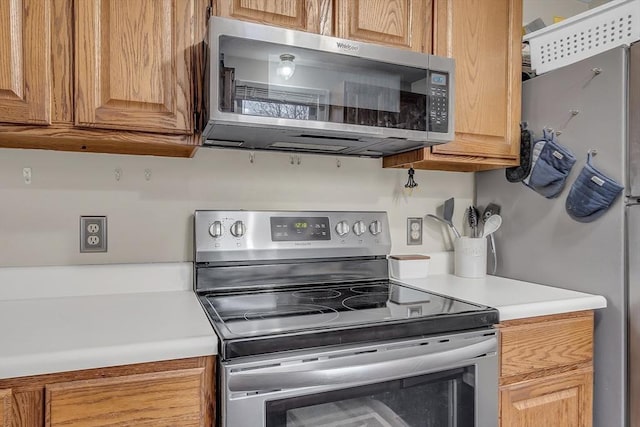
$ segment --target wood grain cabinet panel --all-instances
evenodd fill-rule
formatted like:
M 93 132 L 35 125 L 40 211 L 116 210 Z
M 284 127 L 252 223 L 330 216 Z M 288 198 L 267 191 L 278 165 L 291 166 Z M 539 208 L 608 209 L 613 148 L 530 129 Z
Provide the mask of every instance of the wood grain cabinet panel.
M 206 386 L 205 368 L 192 368 L 194 369 L 133 375 L 122 377 L 83 380 L 46 385 L 46 426 L 102 426 L 125 425 L 148 426 L 204 426 L 205 403 L 204 392 Z
M 522 0 L 436 0 L 436 19 L 434 39 L 435 54 L 456 58 L 455 140 L 450 143 L 433 147 L 433 153 L 470 154 L 516 159 L 519 152 L 519 132 L 521 88 L 521 30 Z
M 51 107 L 51 0 L 1 0 L 0 5 L 0 122 L 43 125 L 50 123 Z
M 276 1 L 270 0 L 216 0 L 216 15 L 235 19 L 246 20 L 281 27 L 327 35 L 331 35 L 332 31 L 332 4 L 331 0 L 280 0 Z
M 214 357 L 208 356 L 101 368 L 4 379 L 0 379 L 0 427 L 85 426 L 215 426 L 215 371 L 216 363 Z
M 194 42 L 193 18 L 196 14 L 194 7 L 200 3 L 195 0 L 83 0 L 75 3 L 75 48 L 76 126 L 136 130 L 163 133 L 190 134 L 193 130 L 191 79 L 191 47 Z
M 590 362 L 593 354 L 593 312 L 586 315 L 573 318 L 566 318 L 537 323 L 526 324 L 506 327 L 501 330 L 501 363 L 500 367 L 501 377 L 506 377 L 526 374 L 530 372 Z
M 592 427 L 592 416 L 593 374 L 590 368 L 575 371 L 523 382 L 501 388 L 501 425 L 505 427 L 527 427 L 550 426 L 575 427 Z
M 391 0 L 387 1 L 371 0 L 344 0 L 336 3 L 336 36 L 347 39 L 356 40 L 409 49 L 420 52 L 431 53 L 431 19 L 432 5 L 431 0 Z
M 505 321 L 498 325 L 500 332 L 500 427 L 536 427 L 540 426 L 591 427 L 592 423 L 593 379 L 593 341 L 594 315 L 593 311 L 585 311 Z
M 434 54 L 454 58 L 456 62 L 455 83 L 455 136 L 452 142 L 384 158 L 384 167 L 408 167 L 460 171 L 474 171 L 507 167 L 519 164 L 519 125 L 521 114 L 521 46 L 522 0 L 434 0 L 433 37 Z
M 12 395 L 10 389 L 2 389 L 0 392 L 0 427 L 11 427 L 11 411 L 12 407 L 11 403 Z

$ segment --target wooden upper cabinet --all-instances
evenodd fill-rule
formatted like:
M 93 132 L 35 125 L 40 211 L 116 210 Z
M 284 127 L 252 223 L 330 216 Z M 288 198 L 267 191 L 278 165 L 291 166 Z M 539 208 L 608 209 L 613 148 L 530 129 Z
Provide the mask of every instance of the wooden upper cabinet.
M 384 167 L 398 167 L 462 171 L 475 171 L 519 165 L 520 133 L 519 128 L 521 105 L 521 46 L 522 0 L 434 0 L 433 23 L 433 54 L 455 59 L 455 139 L 448 143 L 386 157 L 383 162 Z
M 12 398 L 11 389 L 2 389 L 0 392 L 0 427 L 11 427 L 11 418 L 12 406 L 11 404 Z
M 519 132 L 521 89 L 521 40 L 522 0 L 435 0 L 434 43 L 434 54 L 456 58 L 455 138 L 453 142 L 433 147 L 433 153 L 469 155 L 516 159 L 519 153 Z
M 204 391 L 207 386 L 204 367 L 181 370 L 133 375 L 121 377 L 82 380 L 46 385 L 46 417 L 45 426 L 104 426 L 125 425 L 148 426 L 204 426 L 206 405 Z
M 215 0 L 215 14 L 219 16 L 256 22 L 275 26 L 328 35 L 332 33 L 332 21 L 331 0 Z
M 372 0 L 344 0 L 336 3 L 335 20 L 336 33 L 337 37 L 409 49 L 414 51 L 431 53 L 431 20 L 432 4 L 431 0 L 390 0 L 386 1 Z
M 501 425 L 507 427 L 525 427 L 548 426 L 577 427 L 592 427 L 592 416 L 593 374 L 591 369 L 583 369 L 507 386 L 501 388 Z
M 75 83 L 76 95 L 75 122 L 76 126 L 146 131 L 164 133 L 189 134 L 193 132 L 193 115 L 191 82 L 192 44 L 196 44 L 193 17 L 198 15 L 194 9 L 200 3 L 195 0 L 84 0 L 75 2 Z
M 0 121 L 11 123 L 32 124 L 46 124 L 50 123 L 51 97 L 51 0 L 1 0 L 0 5 Z

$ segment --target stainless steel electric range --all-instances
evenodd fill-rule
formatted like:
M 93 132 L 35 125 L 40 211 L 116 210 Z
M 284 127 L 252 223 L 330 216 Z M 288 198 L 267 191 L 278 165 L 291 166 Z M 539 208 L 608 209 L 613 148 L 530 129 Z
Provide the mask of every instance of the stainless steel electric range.
M 220 340 L 219 392 L 221 425 L 226 426 L 429 426 L 484 427 L 497 425 L 497 335 L 492 325 L 498 323 L 498 313 L 495 309 L 412 288 L 388 278 L 387 258 L 391 243 L 386 212 L 196 211 L 194 228 L 195 264 L 195 291 Z

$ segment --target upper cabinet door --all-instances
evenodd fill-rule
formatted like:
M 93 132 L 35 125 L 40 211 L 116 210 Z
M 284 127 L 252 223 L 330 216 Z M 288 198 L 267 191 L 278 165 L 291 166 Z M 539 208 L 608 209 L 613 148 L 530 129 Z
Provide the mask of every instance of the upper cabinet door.
M 229 18 L 245 20 L 304 31 L 327 35 L 331 35 L 331 0 L 216 0 L 216 15 Z
M 194 22 L 196 0 L 82 0 L 75 2 L 75 49 L 76 125 L 90 127 L 135 130 L 164 133 L 189 134 L 193 130 L 191 77 L 190 72 L 193 60 Z
M 456 60 L 455 141 L 433 147 L 433 153 L 517 159 L 519 151 L 519 126 L 521 102 L 521 46 L 522 0 L 435 0 L 434 25 L 434 54 L 451 57 Z
M 51 31 L 50 17 L 51 13 L 51 0 L 1 0 L 0 5 L 0 122 L 32 124 L 49 124 L 51 105 L 51 65 L 50 61 Z
M 336 3 L 336 36 L 342 38 L 362 41 L 409 49 L 420 52 L 431 53 L 431 36 L 432 32 L 431 23 L 432 0 L 343 0 Z

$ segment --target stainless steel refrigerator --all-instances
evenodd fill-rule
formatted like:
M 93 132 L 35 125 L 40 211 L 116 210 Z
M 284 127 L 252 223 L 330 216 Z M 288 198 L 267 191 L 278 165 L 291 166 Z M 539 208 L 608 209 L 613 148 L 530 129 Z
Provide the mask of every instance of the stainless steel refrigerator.
M 544 128 L 554 129 L 558 135 L 558 141 L 573 152 L 577 160 L 559 197 L 547 199 L 521 183 L 511 183 L 506 180 L 504 170 L 476 173 L 476 193 L 478 206 L 484 206 L 492 202 L 500 205 L 504 223 L 495 235 L 498 258 L 497 275 L 601 295 L 607 298 L 607 308 L 596 311 L 595 321 L 594 390 L 594 427 L 640 427 L 640 41 L 630 47 L 619 47 L 524 82 L 522 118 L 539 139 Z M 622 194 L 602 217 L 590 223 L 581 223 L 570 218 L 565 209 L 565 201 L 572 185 L 585 163 L 589 149 L 598 150 L 593 160 L 595 166 L 625 187 Z

